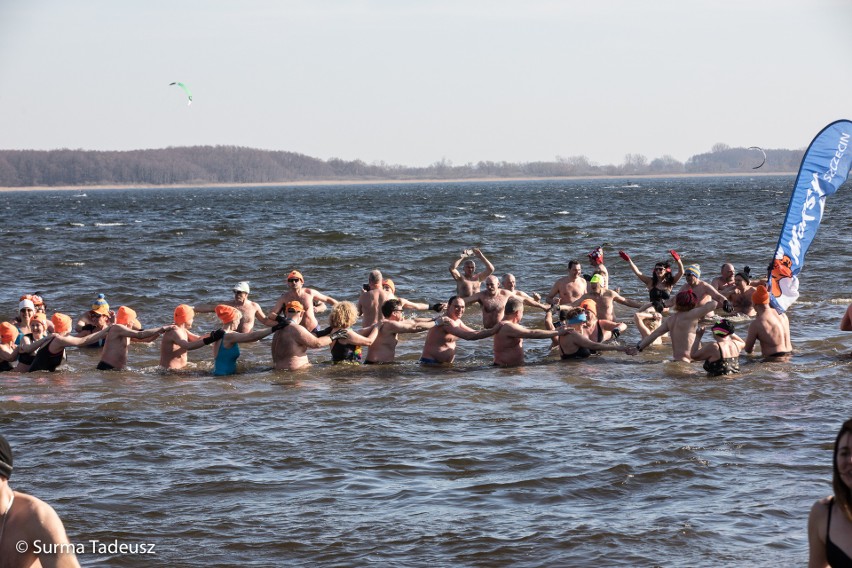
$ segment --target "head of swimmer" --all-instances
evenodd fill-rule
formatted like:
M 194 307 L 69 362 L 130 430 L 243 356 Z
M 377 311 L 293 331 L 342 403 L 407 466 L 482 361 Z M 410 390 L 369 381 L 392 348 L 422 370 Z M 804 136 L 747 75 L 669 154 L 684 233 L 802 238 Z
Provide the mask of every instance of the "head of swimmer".
M 398 321 L 403 319 L 403 313 L 402 302 L 395 298 L 384 301 L 381 310 L 383 316 L 387 319 L 394 321 Z
M 502 284 L 502 287 L 510 291 L 514 291 L 516 288 L 516 280 L 513 274 L 509 273 L 503 276 L 501 284 Z
M 576 278 L 582 275 L 582 266 L 579 260 L 574 259 L 574 260 L 569 261 L 568 266 L 568 274 Z
M 847 516 L 852 513 L 852 418 L 843 423 L 836 439 L 834 447 L 833 476 L 832 483 L 835 497 Z
M 463 269 L 465 276 L 469 277 L 469 278 L 473 276 L 475 272 L 476 268 L 475 262 L 471 259 L 467 259 L 463 264 Z
M 465 310 L 465 303 L 463 299 L 457 296 L 451 296 L 447 303 L 447 315 L 450 319 L 457 320 L 461 318 Z
M 500 286 L 499 281 L 496 276 L 491 275 L 485 280 L 484 284 L 490 296 L 496 296 Z

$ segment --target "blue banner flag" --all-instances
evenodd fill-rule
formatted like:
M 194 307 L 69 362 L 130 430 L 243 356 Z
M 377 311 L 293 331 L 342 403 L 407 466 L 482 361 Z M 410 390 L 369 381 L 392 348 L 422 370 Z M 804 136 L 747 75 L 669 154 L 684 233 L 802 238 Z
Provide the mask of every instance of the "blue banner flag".
M 816 233 L 823 215 L 826 197 L 834 193 L 847 179 L 852 163 L 852 150 L 849 146 L 852 133 L 852 120 L 839 120 L 828 125 L 814 138 L 804 155 L 791 197 L 771 267 L 768 282 L 771 305 L 782 314 L 798 297 L 798 276 L 804 263 L 804 256 Z

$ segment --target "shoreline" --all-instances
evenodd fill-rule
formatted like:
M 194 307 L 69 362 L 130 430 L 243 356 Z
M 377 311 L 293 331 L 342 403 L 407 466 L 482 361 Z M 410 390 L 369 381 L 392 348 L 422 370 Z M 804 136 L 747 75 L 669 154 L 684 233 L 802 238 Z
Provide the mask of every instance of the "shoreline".
M 679 179 L 718 177 L 748 177 L 795 176 L 796 172 L 763 172 L 759 173 L 697 173 L 618 175 L 613 176 L 597 175 L 562 177 L 484 177 L 470 178 L 376 179 L 307 180 L 254 183 L 193 183 L 157 185 L 151 184 L 112 184 L 49 186 L 34 186 L 0 187 L 0 193 L 9 192 L 52 191 L 121 190 L 209 188 L 250 188 L 273 187 L 309 187 L 339 185 L 343 186 L 436 183 L 469 183 L 527 181 L 563 181 L 616 180 Z

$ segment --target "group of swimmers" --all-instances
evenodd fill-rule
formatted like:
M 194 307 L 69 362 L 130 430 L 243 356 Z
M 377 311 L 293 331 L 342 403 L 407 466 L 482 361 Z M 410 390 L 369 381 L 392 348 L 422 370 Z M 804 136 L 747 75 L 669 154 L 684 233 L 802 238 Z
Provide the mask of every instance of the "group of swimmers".
M 394 283 L 377 270 L 371 272 L 356 302 L 340 301 L 304 285 L 304 276 L 295 269 L 286 276 L 287 290 L 279 297 L 268 316 L 257 302 L 249 300 L 250 286 L 245 280 L 233 286 L 234 299 L 217 304 L 180 304 L 174 311 L 172 324 L 143 329 L 133 309 L 123 305 L 113 312 L 102 293 L 73 326 L 71 317 L 57 312 L 48 320 L 43 298 L 38 293 L 21 297 L 16 319 L 0 324 L 0 371 L 54 371 L 61 365 L 67 347 L 100 347 L 99 370 L 125 369 L 131 342 L 151 342 L 161 337 L 160 366 L 171 371 L 188 366 L 188 352 L 212 344 L 214 375 L 235 374 L 240 345 L 272 335 L 272 359 L 275 369 L 294 370 L 310 365 L 308 350 L 329 347 L 333 363 L 385 364 L 394 362 L 399 335 L 426 332 L 420 363 L 427 365 L 451 365 L 455 357 L 457 339 L 472 340 L 493 337 L 494 365 L 513 367 L 525 364 L 523 339 L 550 339 L 562 359 L 584 358 L 602 351 L 621 351 L 631 356 L 669 336 L 674 361 L 703 361 L 706 370 L 713 375 L 737 373 L 740 350 L 750 354 L 758 343 L 764 357 L 780 359 L 792 353 L 788 317 L 769 308 L 769 295 L 763 282 L 753 280 L 748 267 L 738 272 L 729 264 L 722 265 L 721 274 L 709 282 L 703 281 L 699 264 L 684 265 L 677 251 L 669 250 L 670 258 L 656 263 L 650 275 L 644 274 L 623 250 L 618 254 L 648 290 L 648 301 L 630 300 L 611 288 L 603 250 L 599 247 L 589 254 L 590 274 L 584 275 L 580 261 L 570 260 L 566 276 L 558 279 L 544 296 L 519 290 L 514 275 L 494 276 L 494 266 L 479 248 L 465 250 L 451 262 L 449 269 L 457 291 L 446 303 L 420 303 L 397 297 Z M 633 320 L 641 338 L 633 346 L 613 341 L 629 327 L 615 318 L 614 302 L 636 309 Z M 222 326 L 203 337 L 191 332 L 196 313 L 215 313 Z M 744 339 L 736 335 L 732 319 L 711 319 L 717 309 L 753 318 Z M 526 306 L 544 311 L 543 328 L 531 329 L 521 324 Z M 462 320 L 467 305 L 481 304 L 482 327 L 471 327 Z M 321 328 L 317 315 L 329 309 L 328 325 Z M 702 345 L 704 331 L 709 328 L 715 341 Z M 405 317 L 406 309 L 434 314 Z M 684 282 L 676 293 L 673 288 L 682 278 Z M 485 265 L 478 273 L 476 259 Z

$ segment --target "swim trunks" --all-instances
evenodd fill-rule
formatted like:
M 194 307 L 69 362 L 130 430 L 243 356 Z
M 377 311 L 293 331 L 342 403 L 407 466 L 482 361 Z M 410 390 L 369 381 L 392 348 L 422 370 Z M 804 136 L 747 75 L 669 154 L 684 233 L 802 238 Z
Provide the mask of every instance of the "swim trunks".
M 792 351 L 787 351 L 789 352 L 779 352 L 769 355 L 765 357 L 772 358 L 778 358 L 790 355 L 792 355 Z
M 444 363 L 432 358 L 422 357 L 419 359 L 419 363 L 425 365 L 441 365 Z
M 115 370 L 115 367 L 103 361 L 100 361 L 95 369 L 100 370 Z

